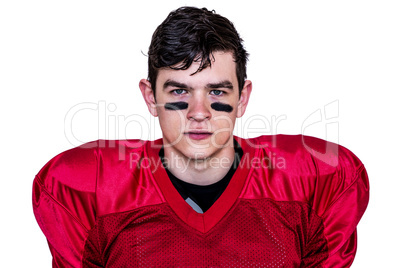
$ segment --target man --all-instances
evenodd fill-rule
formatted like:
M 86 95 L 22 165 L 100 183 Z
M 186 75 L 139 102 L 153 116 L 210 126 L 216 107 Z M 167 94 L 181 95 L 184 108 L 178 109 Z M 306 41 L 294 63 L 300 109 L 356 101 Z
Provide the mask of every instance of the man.
M 356 249 L 356 226 L 364 212 L 368 202 L 368 179 L 363 164 L 347 149 L 312 137 L 280 135 L 246 139 L 233 136 L 235 120 L 245 112 L 252 88 L 251 82 L 246 79 L 247 53 L 237 32 L 230 20 L 205 9 L 183 7 L 171 13 L 154 33 L 149 50 L 149 77 L 140 81 L 140 89 L 151 114 L 158 117 L 164 138 L 154 141 L 96 141 L 65 152 L 55 157 L 39 172 L 34 181 L 33 200 L 35 216 L 48 241 L 53 258 L 53 267 L 347 267 L 351 265 Z

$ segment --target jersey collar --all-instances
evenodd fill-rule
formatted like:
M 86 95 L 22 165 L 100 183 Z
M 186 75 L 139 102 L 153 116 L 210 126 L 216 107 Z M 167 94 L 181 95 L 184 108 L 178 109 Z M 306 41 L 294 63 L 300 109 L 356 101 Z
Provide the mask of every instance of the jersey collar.
M 212 229 L 234 206 L 239 196 L 250 173 L 252 164 L 251 161 L 255 156 L 256 152 L 255 148 L 249 144 L 247 139 L 243 139 L 235 136 L 235 140 L 239 143 L 243 151 L 243 156 L 238 167 L 226 189 L 215 203 L 203 214 L 197 213 L 180 195 L 171 182 L 159 158 L 159 151 L 162 147 L 162 139 L 150 142 L 147 145 L 147 151 L 149 155 L 152 174 L 159 187 L 162 194 L 171 208 L 180 219 L 188 225 L 202 233 L 206 233 Z

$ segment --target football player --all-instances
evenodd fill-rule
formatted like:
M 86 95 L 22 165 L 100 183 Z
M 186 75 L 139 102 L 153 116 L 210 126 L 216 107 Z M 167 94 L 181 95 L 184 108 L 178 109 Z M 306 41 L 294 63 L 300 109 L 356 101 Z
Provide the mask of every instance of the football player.
M 33 205 L 36 218 L 47 239 L 53 258 L 53 267 L 350 267 L 356 251 L 356 227 L 368 204 L 369 187 L 367 174 L 363 165 L 353 153 L 341 146 L 315 138 L 299 135 L 278 135 L 244 139 L 233 135 L 235 121 L 245 113 L 253 85 L 246 77 L 247 54 L 242 40 L 231 22 L 213 11 L 191 7 L 182 7 L 170 13 L 154 33 L 149 49 L 148 78 L 140 81 L 139 86 L 150 113 L 159 119 L 163 137 L 157 141 L 135 140 L 101 140 L 88 143 L 60 154 L 47 163 L 36 176 L 33 187 Z

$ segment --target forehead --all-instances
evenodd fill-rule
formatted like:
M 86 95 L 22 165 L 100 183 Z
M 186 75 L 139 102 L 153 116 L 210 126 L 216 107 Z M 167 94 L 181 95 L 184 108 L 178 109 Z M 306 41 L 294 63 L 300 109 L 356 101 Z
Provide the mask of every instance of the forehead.
M 200 66 L 200 62 L 194 62 L 188 69 L 184 70 L 175 70 L 168 68 L 163 68 L 159 70 L 156 82 L 156 89 L 162 89 L 164 83 L 169 80 L 172 80 L 187 84 L 188 85 L 195 88 L 197 87 L 201 87 L 207 84 L 220 82 L 223 81 L 230 81 L 237 88 L 236 64 L 234 60 L 232 52 L 222 52 L 218 51 L 213 53 L 213 59 L 211 56 L 211 66 L 207 67 L 199 72 L 197 72 Z

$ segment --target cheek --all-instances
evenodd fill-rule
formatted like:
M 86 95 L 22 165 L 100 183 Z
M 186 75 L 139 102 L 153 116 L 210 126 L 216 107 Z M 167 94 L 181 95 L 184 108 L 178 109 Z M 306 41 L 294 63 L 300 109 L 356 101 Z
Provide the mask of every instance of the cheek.
M 234 113 L 230 113 L 224 114 L 220 113 L 213 117 L 213 118 L 211 122 L 214 126 L 214 128 L 219 136 L 222 136 L 231 135 L 233 131 L 235 124 L 236 117 Z
M 215 123 L 215 132 L 211 140 L 212 144 L 218 148 L 221 148 L 230 142 L 230 138 L 232 137 L 234 125 L 234 122 L 231 116 L 227 115 L 221 115 Z
M 181 132 L 184 128 L 186 122 L 185 119 L 186 117 L 184 111 L 180 110 L 166 110 L 165 107 L 161 107 L 159 114 L 158 112 L 159 122 L 162 130 L 165 135 L 171 135 L 169 134 L 175 135 L 175 133 L 177 133 Z

